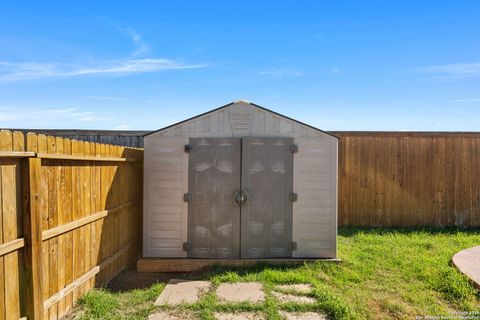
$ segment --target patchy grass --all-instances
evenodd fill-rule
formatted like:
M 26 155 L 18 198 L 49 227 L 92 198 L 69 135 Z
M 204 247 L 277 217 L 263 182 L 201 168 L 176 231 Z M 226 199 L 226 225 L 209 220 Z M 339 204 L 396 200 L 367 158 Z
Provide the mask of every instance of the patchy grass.
M 231 304 L 219 304 L 212 291 L 195 304 L 178 306 L 178 310 L 190 310 L 202 319 L 213 319 L 213 313 L 221 311 L 227 312 L 256 311 L 265 314 L 268 319 L 281 319 L 277 310 L 300 311 L 319 311 L 327 315 L 332 319 L 395 319 L 412 318 L 419 315 L 430 316 L 447 316 L 456 311 L 480 311 L 480 294 L 462 274 L 452 267 L 450 261 L 453 254 L 463 249 L 480 244 L 480 230 L 430 229 L 357 228 L 341 228 L 339 232 L 338 245 L 339 257 L 344 261 L 340 264 L 325 262 L 306 263 L 298 266 L 274 266 L 263 264 L 242 268 L 230 268 L 214 267 L 209 272 L 199 275 L 198 278 L 212 280 L 214 287 L 223 282 L 258 281 L 264 284 L 267 300 L 262 304 L 241 303 Z M 79 303 L 70 317 L 82 319 L 142 319 L 155 310 L 153 302 L 163 288 L 164 284 L 156 284 L 147 289 L 115 293 L 103 289 L 90 292 Z M 297 304 L 293 303 L 281 304 L 271 295 L 272 288 L 277 284 L 292 284 L 295 283 L 311 283 L 315 290 L 309 295 L 317 300 L 315 304 Z
M 72 314 L 67 316 L 67 319 L 146 319 L 155 309 L 153 302 L 163 289 L 166 284 L 158 283 L 145 290 L 138 289 L 125 292 L 111 292 L 104 289 L 95 289 L 86 294 L 79 302 L 73 310 Z

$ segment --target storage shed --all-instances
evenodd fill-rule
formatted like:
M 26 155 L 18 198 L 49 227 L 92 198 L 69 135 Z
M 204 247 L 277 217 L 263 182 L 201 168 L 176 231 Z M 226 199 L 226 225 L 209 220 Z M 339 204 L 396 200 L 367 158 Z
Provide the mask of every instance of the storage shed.
M 338 137 L 244 100 L 240 100 L 148 134 L 144 138 L 144 226 L 143 257 L 172 258 L 238 259 L 305 258 L 336 258 L 337 208 L 337 161 Z

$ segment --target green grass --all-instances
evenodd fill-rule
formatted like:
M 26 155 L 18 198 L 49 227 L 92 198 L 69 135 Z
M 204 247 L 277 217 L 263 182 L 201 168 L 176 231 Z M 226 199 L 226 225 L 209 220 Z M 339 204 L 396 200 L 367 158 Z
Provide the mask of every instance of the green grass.
M 220 311 L 256 311 L 264 313 L 268 319 L 281 319 L 277 310 L 304 311 L 320 311 L 333 319 L 394 319 L 413 318 L 418 315 L 433 316 L 446 316 L 456 311 L 480 311 L 480 294 L 465 277 L 452 267 L 450 262 L 453 254 L 463 249 L 480 244 L 480 230 L 432 229 L 340 228 L 338 240 L 338 251 L 343 263 L 315 262 L 292 267 L 261 264 L 243 268 L 226 268 L 216 267 L 198 277 L 213 281 L 214 287 L 223 282 L 258 281 L 264 284 L 267 300 L 262 304 L 243 303 L 239 304 L 219 304 L 214 294 L 210 292 L 194 305 L 181 305 L 176 312 L 191 310 L 201 319 L 213 319 L 213 313 Z M 122 293 L 112 293 L 105 290 L 95 290 L 86 295 L 80 302 L 73 316 L 82 319 L 143 319 L 154 310 L 153 301 L 163 288 L 163 284 L 157 284 L 146 290 L 134 290 Z M 315 287 L 310 296 L 316 299 L 316 304 L 279 304 L 270 293 L 275 284 L 310 283 Z

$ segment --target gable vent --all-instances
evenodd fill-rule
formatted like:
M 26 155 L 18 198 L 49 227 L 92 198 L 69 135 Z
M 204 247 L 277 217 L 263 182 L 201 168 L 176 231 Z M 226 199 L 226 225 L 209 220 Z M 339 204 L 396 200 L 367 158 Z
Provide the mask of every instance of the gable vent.
M 252 109 L 250 105 L 237 105 L 230 109 L 230 115 L 233 134 L 235 136 L 250 135 L 250 132 L 252 123 L 253 115 Z

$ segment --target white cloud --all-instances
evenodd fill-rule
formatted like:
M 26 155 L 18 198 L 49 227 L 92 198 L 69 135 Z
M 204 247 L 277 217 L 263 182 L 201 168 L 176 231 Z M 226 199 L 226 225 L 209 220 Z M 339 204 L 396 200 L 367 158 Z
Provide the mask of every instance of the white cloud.
M 474 63 L 455 63 L 451 64 L 439 65 L 424 67 L 419 69 L 420 72 L 425 73 L 435 74 L 446 77 L 460 78 L 465 77 L 471 77 L 480 76 L 480 62 L 476 62 Z
M 124 28 L 116 26 L 116 29 L 123 33 L 131 39 L 134 44 L 136 48 L 132 53 L 131 56 L 134 57 L 148 52 L 150 49 L 149 45 L 143 41 L 141 36 L 137 31 L 132 28 L 126 27 L 128 28 Z
M 459 99 L 449 100 L 450 102 L 467 103 L 476 102 L 480 102 L 480 98 L 468 98 L 464 99 Z
M 297 69 L 291 68 L 279 68 L 281 69 L 277 69 L 265 70 L 257 72 L 258 75 L 261 76 L 273 78 L 294 77 L 302 76 L 303 72 Z
M 117 76 L 141 73 L 147 73 L 158 72 L 166 70 L 190 69 L 206 67 L 206 64 L 187 64 L 177 60 L 149 57 L 151 58 L 138 58 L 137 56 L 147 53 L 149 49 L 148 45 L 142 41 L 141 36 L 134 30 L 130 28 L 117 28 L 129 36 L 134 43 L 136 48 L 128 57 L 82 64 L 54 63 L 28 62 L 18 62 L 0 61 L 0 81 L 15 81 L 39 79 L 54 78 L 66 78 L 88 76 Z
M 105 61 L 100 63 L 88 65 L 55 64 L 29 63 L 20 63 L 0 62 L 0 80 L 7 81 L 13 81 L 39 79 L 46 78 L 63 78 L 87 76 L 114 75 L 118 76 L 131 74 L 142 73 L 157 72 L 165 70 L 189 69 L 205 67 L 205 65 L 193 65 L 185 64 L 173 60 L 152 58 L 147 58 L 143 59 L 133 59 L 110 61 Z

